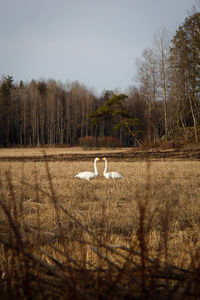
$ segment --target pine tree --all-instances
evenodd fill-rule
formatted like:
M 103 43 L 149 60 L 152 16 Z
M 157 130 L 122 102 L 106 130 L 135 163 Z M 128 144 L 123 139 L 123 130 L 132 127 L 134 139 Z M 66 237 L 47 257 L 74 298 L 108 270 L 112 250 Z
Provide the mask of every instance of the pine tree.
M 194 13 L 193 15 L 187 18 L 182 26 L 180 26 L 175 35 L 172 42 L 173 46 L 171 49 L 171 58 L 173 74 L 174 83 L 176 86 L 175 88 L 177 92 L 177 101 L 179 101 L 179 105 L 185 113 L 184 118 L 187 125 L 194 125 L 195 140 L 197 144 L 198 142 L 197 125 L 200 114 L 200 64 L 199 66 L 200 58 L 200 13 Z M 190 114 L 187 114 L 189 110 Z

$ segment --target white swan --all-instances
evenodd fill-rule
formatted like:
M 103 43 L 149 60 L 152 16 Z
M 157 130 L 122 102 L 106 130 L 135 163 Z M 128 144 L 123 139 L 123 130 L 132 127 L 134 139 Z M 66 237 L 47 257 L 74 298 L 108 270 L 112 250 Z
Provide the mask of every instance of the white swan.
M 94 172 L 91 172 L 87 171 L 78 173 L 75 177 L 77 178 L 84 179 L 88 181 L 91 179 L 96 178 L 94 177 L 98 176 L 98 172 L 97 170 L 96 163 L 99 159 L 100 160 L 97 156 L 94 161 Z
M 117 172 L 107 172 L 107 159 L 104 157 L 105 158 L 101 159 L 105 161 L 105 168 L 103 174 L 104 175 L 106 179 L 111 179 L 109 178 L 114 179 L 119 179 L 124 177 L 123 175 Z

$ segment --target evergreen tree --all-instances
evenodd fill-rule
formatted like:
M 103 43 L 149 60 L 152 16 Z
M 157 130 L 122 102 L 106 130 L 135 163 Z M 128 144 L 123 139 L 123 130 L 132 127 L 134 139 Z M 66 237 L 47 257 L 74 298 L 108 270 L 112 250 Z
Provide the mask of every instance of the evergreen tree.
M 128 96 L 124 94 L 121 94 L 117 95 L 113 94 L 113 96 L 107 100 L 104 104 L 95 111 L 94 111 L 88 115 L 91 121 L 91 125 L 94 126 L 98 124 L 100 122 L 109 120 L 114 118 L 118 122 L 114 125 L 113 130 L 117 130 L 121 128 L 126 128 L 126 129 L 131 136 L 136 140 L 138 144 L 142 143 L 138 136 L 139 131 L 137 129 L 138 123 L 138 119 L 133 117 L 130 112 L 126 105 L 126 100 Z
M 187 18 L 182 26 L 177 30 L 172 42 L 173 46 L 171 49 L 172 75 L 172 85 L 175 85 L 173 90 L 176 90 L 176 100 L 182 110 L 182 114 L 181 118 L 185 121 L 186 126 L 190 125 L 194 126 L 195 136 L 196 143 L 198 142 L 197 127 L 198 121 L 200 117 L 200 64 L 199 66 L 200 58 L 200 13 L 194 13 L 193 15 Z

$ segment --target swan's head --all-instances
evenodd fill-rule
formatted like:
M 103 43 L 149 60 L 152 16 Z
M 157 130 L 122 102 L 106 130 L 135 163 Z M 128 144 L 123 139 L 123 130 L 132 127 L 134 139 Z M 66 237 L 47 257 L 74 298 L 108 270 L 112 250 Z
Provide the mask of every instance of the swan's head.
M 100 158 L 96 157 L 95 160 L 96 161 L 100 160 Z
M 104 156 L 104 158 L 101 159 L 105 161 L 107 160 Z

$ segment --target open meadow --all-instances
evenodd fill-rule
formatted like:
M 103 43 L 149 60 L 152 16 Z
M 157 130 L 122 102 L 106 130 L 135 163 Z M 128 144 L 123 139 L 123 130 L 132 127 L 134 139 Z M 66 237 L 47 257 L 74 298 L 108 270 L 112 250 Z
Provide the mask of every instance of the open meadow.
M 200 161 L 178 161 L 174 160 L 150 161 L 113 161 L 108 158 L 108 171 L 117 171 L 125 176 L 119 180 L 108 180 L 103 177 L 104 161 L 97 161 L 99 176 L 89 182 L 73 177 L 80 171 L 93 171 L 93 161 L 42 161 L 38 162 L 0 161 L 0 289 L 4 300 L 9 293 L 11 299 L 19 298 L 50 299 L 116 299 L 155 299 L 155 297 L 175 299 L 193 299 L 200 295 L 199 275 L 200 257 Z M 105 151 L 101 157 L 106 156 Z

